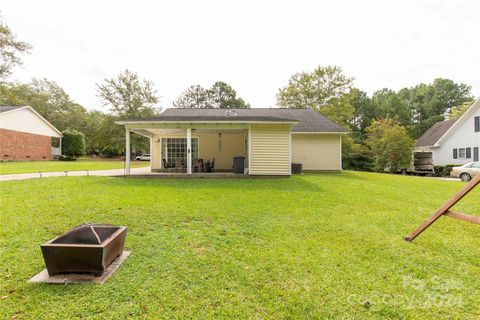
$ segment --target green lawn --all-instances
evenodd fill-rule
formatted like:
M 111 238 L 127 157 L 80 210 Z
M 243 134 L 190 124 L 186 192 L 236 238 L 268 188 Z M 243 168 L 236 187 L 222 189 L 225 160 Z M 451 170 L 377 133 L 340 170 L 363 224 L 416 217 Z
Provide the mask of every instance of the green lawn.
M 74 161 L 34 161 L 12 162 L 0 162 L 0 174 L 13 174 L 22 173 L 45 172 L 67 171 L 92 170 L 99 170 L 120 169 L 124 167 L 124 162 L 119 160 L 100 160 L 81 159 Z M 131 167 L 144 167 L 149 165 L 149 161 L 131 161 Z
M 344 172 L 340 174 L 305 175 L 281 179 L 133 179 L 94 177 L 49 178 L 1 183 L 0 264 L 0 319 L 105 319 L 148 318 L 183 319 L 280 318 L 415 319 L 480 319 L 480 267 L 479 226 L 443 217 L 413 243 L 404 242 L 401 237 L 407 234 L 461 187 L 463 183 L 423 178 L 365 173 Z M 133 253 L 105 285 L 50 285 L 26 283 L 29 278 L 44 268 L 39 245 L 68 229 L 83 222 L 102 222 L 128 226 L 126 247 Z M 476 188 L 455 210 L 480 215 L 480 188 Z

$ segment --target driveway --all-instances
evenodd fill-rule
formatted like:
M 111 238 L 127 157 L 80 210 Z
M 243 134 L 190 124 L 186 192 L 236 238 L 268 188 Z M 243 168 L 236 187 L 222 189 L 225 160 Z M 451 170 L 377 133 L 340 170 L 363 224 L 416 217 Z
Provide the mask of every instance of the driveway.
M 440 180 L 448 181 L 452 181 L 461 182 L 461 179 L 457 178 L 447 177 L 427 177 L 430 178 Z
M 124 176 L 124 169 L 114 169 L 112 170 L 99 170 L 89 171 L 85 170 L 79 171 L 72 171 L 52 172 L 32 173 L 14 174 L 0 175 L 0 181 L 22 180 L 39 178 L 54 177 L 79 176 Z M 131 174 L 144 174 L 150 172 L 150 167 L 144 167 L 140 168 L 131 168 Z

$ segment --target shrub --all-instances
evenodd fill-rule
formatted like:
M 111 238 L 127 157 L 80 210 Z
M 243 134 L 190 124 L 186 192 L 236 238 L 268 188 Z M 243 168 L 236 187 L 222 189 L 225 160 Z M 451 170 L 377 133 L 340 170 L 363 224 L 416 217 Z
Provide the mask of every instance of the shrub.
M 107 157 L 116 157 L 120 155 L 121 154 L 117 149 L 113 147 L 107 146 L 108 147 L 104 147 L 101 151 L 101 155 Z
M 62 153 L 67 156 L 74 158 L 83 155 L 85 152 L 85 139 L 84 134 L 76 130 L 72 129 L 67 129 L 63 132 L 62 147 Z
M 403 167 L 407 167 L 410 163 L 414 142 L 409 136 L 406 128 L 402 126 L 394 120 L 386 118 L 388 119 L 373 121 L 371 125 L 366 129 L 367 135 L 366 144 L 370 149 L 372 153 L 374 161 L 374 169 L 379 172 L 390 171 L 391 173 L 395 173 Z
M 451 165 L 445 165 L 444 167 L 443 176 L 450 176 L 450 174 L 452 170 L 453 166 L 454 167 L 459 165 L 453 165 L 449 164 Z
M 439 177 L 444 175 L 445 167 L 446 166 L 434 166 L 434 176 L 435 176 Z
M 347 170 L 364 171 L 373 171 L 374 161 L 370 153 L 365 146 L 357 144 L 356 143 L 350 151 L 342 156 L 343 162 L 343 169 Z

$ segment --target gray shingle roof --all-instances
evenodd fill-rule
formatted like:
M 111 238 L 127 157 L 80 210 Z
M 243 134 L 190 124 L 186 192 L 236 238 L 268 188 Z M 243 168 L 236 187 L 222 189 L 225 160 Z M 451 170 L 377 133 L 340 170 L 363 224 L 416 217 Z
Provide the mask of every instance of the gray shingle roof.
M 448 120 L 435 123 L 432 127 L 427 130 L 417 141 L 416 146 L 419 147 L 427 146 L 431 146 L 435 145 L 438 140 L 453 126 L 458 119 L 452 119 Z
M 237 121 L 254 121 L 277 122 L 294 121 L 299 123 L 294 126 L 292 132 L 346 132 L 348 131 L 324 116 L 310 109 L 299 109 L 267 108 L 235 109 L 235 114 L 232 109 L 229 116 L 226 109 L 191 109 L 169 108 L 164 111 L 160 116 L 154 118 L 142 119 L 142 121 Z
M 1 113 L 17 109 L 22 108 L 24 108 L 24 106 L 0 106 L 0 113 Z

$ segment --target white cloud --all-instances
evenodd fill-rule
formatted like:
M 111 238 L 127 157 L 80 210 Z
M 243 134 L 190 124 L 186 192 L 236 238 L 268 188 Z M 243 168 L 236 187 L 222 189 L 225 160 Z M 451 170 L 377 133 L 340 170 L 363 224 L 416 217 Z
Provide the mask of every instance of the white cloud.
M 167 107 L 188 85 L 197 84 L 208 86 L 217 80 L 225 81 L 237 89 L 239 95 L 255 106 L 275 106 L 275 95 L 293 73 L 304 70 L 311 70 L 318 65 L 337 65 L 342 67 L 347 75 L 355 77 L 355 86 L 370 92 L 386 87 L 395 89 L 431 81 L 437 77 L 445 77 L 472 85 L 474 95 L 480 96 L 480 51 L 478 13 L 480 9 L 480 1 L 309 1 L 134 1 L 33 1 L 3 0 L 1 14 L 20 39 L 30 42 L 34 47 L 23 68 L 15 70 L 14 78 L 27 82 L 32 77 L 45 77 L 59 83 L 78 102 L 90 108 L 99 108 L 100 104 L 95 95 L 95 84 L 127 68 L 154 82 L 162 99 L 162 106 Z

